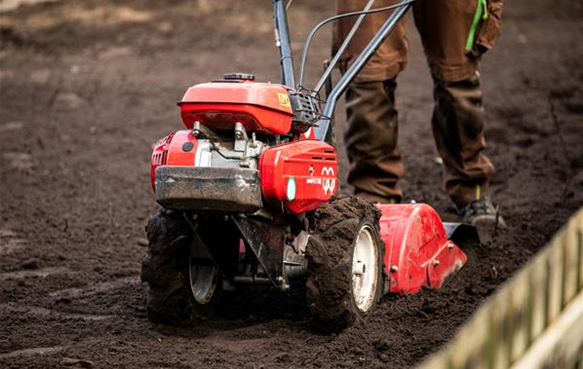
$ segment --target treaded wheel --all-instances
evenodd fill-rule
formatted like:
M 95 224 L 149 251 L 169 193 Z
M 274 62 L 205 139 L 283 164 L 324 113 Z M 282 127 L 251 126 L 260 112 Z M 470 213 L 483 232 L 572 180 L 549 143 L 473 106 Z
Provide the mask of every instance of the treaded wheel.
M 306 249 L 306 254 L 308 261 L 308 279 L 306 284 L 307 300 L 314 327 L 325 332 L 339 332 L 359 321 L 364 321 L 381 298 L 383 290 L 383 267 L 384 245 L 379 235 L 379 227 L 380 211 L 372 204 L 351 196 L 342 196 L 322 206 L 315 212 L 312 233 Z
M 194 233 L 182 213 L 166 209 L 162 209 L 150 215 L 146 230 L 149 243 L 146 255 L 142 262 L 141 279 L 149 284 L 147 303 L 148 318 L 151 322 L 175 325 L 190 325 L 199 320 L 207 319 L 212 316 L 213 311 L 219 301 L 222 288 L 221 273 L 211 259 L 199 257 L 200 253 Z

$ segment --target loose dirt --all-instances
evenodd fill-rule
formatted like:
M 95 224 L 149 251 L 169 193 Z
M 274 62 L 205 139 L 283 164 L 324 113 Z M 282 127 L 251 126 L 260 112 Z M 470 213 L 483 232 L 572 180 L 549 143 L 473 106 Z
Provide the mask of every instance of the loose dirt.
M 220 77 L 224 72 L 249 71 L 263 81 L 278 81 L 278 58 L 274 47 L 270 1 L 240 1 L 68 0 L 59 2 L 26 6 L 0 16 L 0 366 L 6 368 L 47 368 L 69 366 L 164 368 L 410 367 L 448 341 L 478 306 L 545 244 L 583 202 L 583 54 L 578 35 L 583 34 L 583 2 L 515 0 L 507 3 L 503 35 L 495 50 L 486 56 L 482 67 L 487 115 L 488 154 L 498 168 L 491 193 L 510 225 L 485 245 L 466 247 L 469 263 L 445 289 L 399 298 L 386 296 L 368 321 L 336 335 L 321 335 L 310 329 L 303 297 L 283 295 L 272 291 L 229 296 L 215 318 L 190 330 L 150 324 L 145 313 L 146 286 L 138 281 L 146 218 L 156 208 L 149 182 L 149 155 L 153 142 L 181 125 L 176 103 L 189 85 Z M 429 124 L 432 105 L 431 82 L 416 34 L 411 27 L 412 59 L 399 81 L 398 102 L 401 114 L 401 144 L 408 171 L 403 186 L 408 196 L 434 205 L 445 218 L 452 217 L 449 202 L 440 185 L 440 172 Z M 299 49 L 309 27 L 334 10 L 328 2 L 296 0 L 290 13 L 295 49 Z M 319 71 L 319 62 L 328 56 L 329 33 L 324 33 L 315 40 L 308 79 L 314 80 Z M 337 137 L 341 137 L 343 114 L 339 112 Z M 343 176 L 347 165 L 343 155 Z

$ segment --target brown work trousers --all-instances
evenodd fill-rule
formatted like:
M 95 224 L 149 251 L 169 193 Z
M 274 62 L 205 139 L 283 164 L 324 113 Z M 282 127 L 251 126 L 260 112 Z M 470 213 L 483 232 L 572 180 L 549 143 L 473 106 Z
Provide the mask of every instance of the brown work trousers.
M 438 150 L 443 160 L 443 174 L 446 190 L 456 205 L 463 207 L 487 193 L 490 179 L 494 171 L 493 165 L 482 152 L 486 146 L 483 130 L 484 113 L 478 68 L 480 57 L 485 51 L 491 49 L 498 36 L 501 22 L 502 0 L 488 0 L 485 9 L 486 0 L 419 0 L 413 7 L 415 23 L 420 34 L 428 63 L 433 77 L 435 106 L 432 121 L 432 128 Z M 398 182 L 404 175 L 402 156 L 398 146 L 398 113 L 395 106 L 396 75 L 406 67 L 409 47 L 405 32 L 405 18 L 378 50 L 347 91 L 347 127 L 345 138 L 350 164 L 349 183 L 355 187 L 355 191 L 381 201 L 388 198 L 402 198 L 402 192 Z M 346 50 L 340 63 L 340 68 L 344 72 L 388 18 L 387 12 L 368 15 Z M 340 20 L 334 29 L 333 51 L 338 48 L 353 25 L 356 17 Z M 337 0 L 338 13 L 362 10 L 369 0 Z M 396 4 L 396 0 L 376 0 L 374 8 Z M 471 28 L 475 30 L 474 37 L 469 36 Z

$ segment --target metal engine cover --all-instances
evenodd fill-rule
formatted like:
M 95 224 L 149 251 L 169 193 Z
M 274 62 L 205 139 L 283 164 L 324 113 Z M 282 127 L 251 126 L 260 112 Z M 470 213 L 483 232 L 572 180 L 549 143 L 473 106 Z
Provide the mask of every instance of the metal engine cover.
M 259 172 L 255 169 L 182 166 L 160 166 L 155 170 L 156 184 L 156 201 L 165 208 L 187 210 L 232 212 L 230 213 L 243 213 L 254 212 L 263 207 L 259 177 Z
M 271 147 L 265 150 L 260 157 L 259 166 L 261 173 L 261 185 L 265 199 L 278 208 L 284 207 L 291 212 L 295 214 L 316 209 L 319 205 L 328 201 L 337 192 L 338 186 L 337 174 L 338 170 L 338 158 L 335 149 L 330 145 L 324 142 L 316 140 L 302 140 Z
M 219 81 L 195 85 L 188 89 L 179 105 L 183 122 L 186 127 L 191 129 L 196 121 L 214 130 L 230 130 L 234 128 L 236 123 L 242 123 L 247 131 L 260 133 L 268 135 L 279 135 L 289 133 L 292 125 L 292 119 L 295 115 L 292 109 L 287 87 L 278 84 L 260 83 L 249 81 Z
M 213 149 L 208 139 L 198 140 L 191 131 L 184 130 L 171 133 L 157 143 L 152 154 L 151 165 L 152 186 L 155 192 L 156 201 L 165 208 L 184 210 L 193 210 L 209 212 L 215 211 L 237 213 L 244 213 L 255 212 L 263 207 L 262 194 L 256 160 L 257 152 L 263 146 L 258 142 L 247 145 L 244 152 L 237 152 L 229 149 L 229 145 L 225 143 L 221 146 L 224 153 L 222 154 Z M 227 158 L 222 155 L 232 155 L 232 159 Z

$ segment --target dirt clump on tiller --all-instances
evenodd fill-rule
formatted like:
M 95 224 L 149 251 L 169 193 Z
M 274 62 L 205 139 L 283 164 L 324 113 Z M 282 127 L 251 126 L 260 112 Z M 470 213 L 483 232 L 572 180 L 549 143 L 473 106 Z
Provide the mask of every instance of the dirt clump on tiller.
M 398 298 L 385 297 L 364 324 L 358 324 L 338 334 L 319 334 L 310 327 L 304 294 L 290 297 L 272 290 L 227 292 L 214 318 L 195 327 L 177 328 L 151 324 L 147 318 L 147 289 L 139 277 L 148 215 L 156 210 L 149 182 L 150 145 L 170 129 L 181 129 L 180 116 L 174 104 L 189 85 L 222 77 L 226 70 L 250 71 L 261 81 L 279 81 L 279 66 L 273 44 L 271 2 L 263 0 L 233 1 L 69 0 L 25 7 L 0 16 L 0 214 L 0 368 L 59 368 L 69 360 L 91 361 L 95 368 L 141 367 L 208 368 L 295 368 L 410 367 L 448 341 L 484 300 L 536 253 L 583 203 L 583 87 L 583 51 L 574 36 L 580 31 L 581 1 L 566 2 L 515 0 L 506 3 L 502 36 L 495 51 L 486 55 L 482 70 L 485 93 L 487 153 L 497 167 L 491 190 L 509 225 L 486 244 L 464 246 L 469 262 L 444 289 Z M 411 61 L 399 80 L 400 142 L 408 172 L 402 185 L 407 196 L 432 205 L 447 219 L 451 217 L 450 203 L 440 184 L 441 170 L 431 134 L 432 84 L 419 41 L 411 26 Z M 295 1 L 290 10 L 296 40 L 303 40 L 305 30 L 333 11 L 333 2 Z M 329 38 L 318 37 L 313 47 L 313 62 L 329 58 Z M 342 154 L 343 112 L 338 112 L 339 150 Z M 348 165 L 344 155 L 340 170 L 345 174 Z

